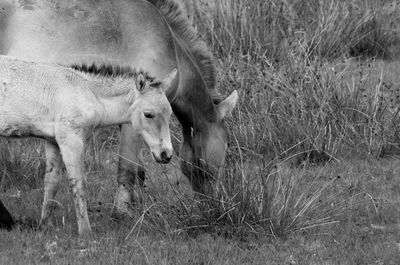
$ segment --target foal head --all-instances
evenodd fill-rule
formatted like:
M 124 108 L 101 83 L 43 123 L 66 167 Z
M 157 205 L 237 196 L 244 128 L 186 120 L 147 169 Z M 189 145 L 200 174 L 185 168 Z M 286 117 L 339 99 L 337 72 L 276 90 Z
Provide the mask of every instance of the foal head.
M 132 112 L 131 121 L 135 133 L 141 135 L 144 141 L 150 149 L 153 157 L 158 163 L 167 163 L 171 161 L 173 149 L 170 136 L 169 123 L 172 110 L 169 102 L 165 94 L 166 89 L 170 86 L 176 76 L 177 72 L 175 69 L 161 80 L 157 80 L 150 82 L 142 72 L 138 73 L 136 80 L 136 87 L 138 91 L 136 99 L 131 108 Z

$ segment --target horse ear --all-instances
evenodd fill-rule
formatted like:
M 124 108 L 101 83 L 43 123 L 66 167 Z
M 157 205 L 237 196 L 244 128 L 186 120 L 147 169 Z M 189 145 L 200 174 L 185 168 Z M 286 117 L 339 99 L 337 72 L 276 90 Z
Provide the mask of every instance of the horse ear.
M 154 85 L 161 89 L 165 91 L 166 90 L 169 88 L 176 77 L 178 72 L 176 68 L 174 69 L 160 80 L 161 81 L 156 81 L 155 80 Z
M 144 90 L 146 83 L 146 78 L 143 73 L 139 72 L 136 78 L 136 87 L 138 91 L 142 92 Z
M 236 105 L 238 100 L 238 94 L 236 90 L 235 89 L 225 100 L 221 101 L 217 106 L 216 104 L 217 117 L 219 121 L 223 120 L 226 116 L 226 115 L 230 114 Z

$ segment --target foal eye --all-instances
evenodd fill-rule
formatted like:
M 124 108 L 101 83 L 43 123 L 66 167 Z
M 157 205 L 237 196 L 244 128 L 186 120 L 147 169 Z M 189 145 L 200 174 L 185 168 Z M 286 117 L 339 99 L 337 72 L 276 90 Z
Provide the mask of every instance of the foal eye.
M 153 119 L 154 118 L 154 114 L 150 112 L 144 112 L 144 114 L 145 118 L 149 119 Z

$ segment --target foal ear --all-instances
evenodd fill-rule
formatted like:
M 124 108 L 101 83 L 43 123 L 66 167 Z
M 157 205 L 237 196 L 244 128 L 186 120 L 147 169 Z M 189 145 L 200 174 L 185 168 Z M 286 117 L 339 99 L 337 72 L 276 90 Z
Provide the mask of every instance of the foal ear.
M 137 90 L 141 92 L 143 91 L 146 85 L 146 78 L 143 73 L 142 74 L 141 72 L 137 74 L 136 78 L 136 82 L 135 82 Z
M 157 87 L 165 91 L 166 90 L 169 88 L 176 77 L 177 73 L 177 69 L 176 68 L 174 69 L 160 80 L 155 82 L 149 85 L 152 86 Z
M 223 120 L 226 116 L 226 115 L 230 114 L 236 105 L 236 104 L 238 100 L 238 94 L 236 90 L 234 90 L 225 100 L 221 101 L 218 105 L 216 105 L 217 118 L 219 121 Z

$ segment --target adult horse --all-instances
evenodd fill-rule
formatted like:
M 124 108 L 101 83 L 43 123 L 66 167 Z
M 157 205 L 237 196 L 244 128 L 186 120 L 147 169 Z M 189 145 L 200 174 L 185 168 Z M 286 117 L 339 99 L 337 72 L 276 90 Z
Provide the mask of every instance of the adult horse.
M 179 153 L 181 170 L 188 177 L 195 192 L 209 195 L 212 191 L 212 183 L 224 161 L 227 148 L 227 133 L 224 123 L 224 117 L 235 107 L 238 97 L 236 90 L 223 101 L 216 88 L 215 71 L 210 54 L 187 19 L 173 0 L 101 0 L 97 1 L 79 0 L 72 1 L 54 0 L 3 0 L 0 4 L 0 52 L 25 60 L 51 62 L 66 64 L 94 63 L 98 64 L 109 63 L 116 65 L 140 68 L 158 79 L 177 67 L 178 75 L 166 93 L 174 113 L 182 126 L 183 138 Z M 139 177 L 140 182 L 144 180 L 144 171 L 140 157 L 138 140 L 131 137 L 130 126 L 123 126 L 121 132 L 119 171 L 116 203 L 118 208 L 123 209 L 132 199 L 130 187 L 135 183 L 135 177 Z

